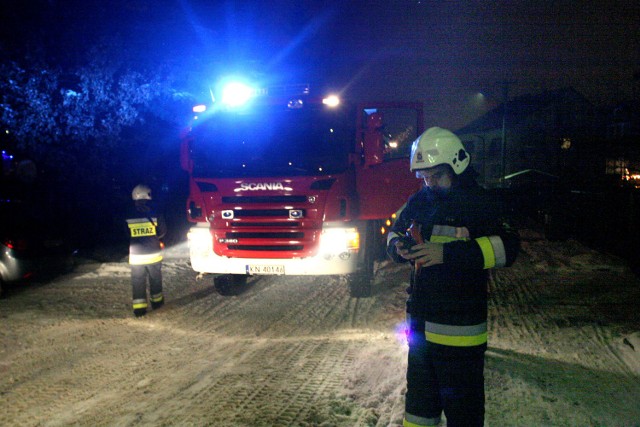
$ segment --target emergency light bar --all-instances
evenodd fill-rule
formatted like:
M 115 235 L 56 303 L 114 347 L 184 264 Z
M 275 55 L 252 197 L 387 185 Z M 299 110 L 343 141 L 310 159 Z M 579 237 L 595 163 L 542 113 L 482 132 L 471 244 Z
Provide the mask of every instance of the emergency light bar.
M 250 86 L 249 84 L 233 80 L 224 84 L 219 92 L 219 96 L 215 96 L 211 90 L 211 98 L 214 103 L 218 102 L 224 106 L 231 108 L 236 108 L 241 107 L 248 103 L 251 99 L 258 97 L 292 97 L 288 102 L 287 107 L 291 109 L 303 108 L 304 102 L 297 96 L 310 95 L 310 86 L 307 84 L 301 84 L 274 86 L 270 86 L 262 88 Z M 334 95 L 330 95 L 322 99 L 322 103 L 331 109 L 341 104 L 338 96 Z M 191 109 L 195 113 L 203 113 L 209 108 L 204 104 L 198 104 Z
M 247 103 L 251 98 L 255 96 L 256 90 L 253 88 L 243 83 L 237 82 L 231 82 L 224 86 L 222 92 L 221 103 L 230 107 L 238 107 Z
M 251 99 L 257 97 L 295 97 L 305 95 L 309 95 L 311 87 L 307 84 L 279 85 L 260 87 L 253 86 L 239 81 L 230 81 L 223 85 L 221 91 L 221 102 L 225 105 L 232 107 L 242 106 Z

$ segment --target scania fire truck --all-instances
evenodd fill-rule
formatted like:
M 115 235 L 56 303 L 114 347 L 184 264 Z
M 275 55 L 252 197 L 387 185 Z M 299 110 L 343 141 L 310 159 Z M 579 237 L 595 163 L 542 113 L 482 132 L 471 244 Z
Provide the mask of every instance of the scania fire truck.
M 315 96 L 307 85 L 254 88 L 245 83 L 231 82 L 220 91 L 212 90 L 210 103 L 194 107 L 194 116 L 181 141 L 181 166 L 189 175 L 189 194 L 186 206 L 188 220 L 193 223 L 188 235 L 192 269 L 199 273 L 213 273 L 217 284 L 240 285 L 251 275 L 340 275 L 346 277 L 353 296 L 368 296 L 374 276 L 374 262 L 385 254 L 385 222 L 419 187 L 419 180 L 410 174 L 408 156 L 411 143 L 423 130 L 422 104 L 417 102 L 349 103 L 334 95 Z

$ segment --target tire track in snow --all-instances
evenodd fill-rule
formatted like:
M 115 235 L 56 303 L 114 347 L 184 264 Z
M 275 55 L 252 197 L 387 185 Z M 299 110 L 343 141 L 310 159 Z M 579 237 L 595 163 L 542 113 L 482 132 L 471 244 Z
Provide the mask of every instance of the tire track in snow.
M 379 270 L 373 298 L 351 299 L 343 279 L 274 277 L 252 279 L 245 292 L 235 296 L 220 296 L 210 283 L 199 282 L 185 264 L 167 265 L 165 286 L 167 305 L 139 320 L 130 317 L 130 285 L 121 265 L 109 265 L 20 293 L 9 301 L 1 300 L 0 316 L 10 329 L 0 335 L 0 397 L 3 403 L 0 425 L 89 425 L 96 426 L 135 425 L 262 426 L 281 425 L 383 426 L 401 425 L 406 351 L 393 337 L 392 327 L 403 318 L 407 270 L 391 264 Z M 585 285 L 600 286 L 617 279 L 602 272 L 571 270 L 571 262 L 539 261 L 554 253 L 553 247 L 524 258 L 514 268 L 495 272 L 490 287 L 490 345 L 488 369 L 488 418 L 490 425 L 600 425 L 611 414 L 621 423 L 640 418 L 635 405 L 638 395 L 637 374 L 632 378 L 613 357 L 622 354 L 616 346 L 619 332 L 607 323 L 628 327 L 631 323 L 616 323 L 622 316 L 601 316 L 608 300 L 600 307 L 586 297 L 595 294 Z M 603 296 L 617 295 L 623 286 L 620 282 Z M 114 277 L 103 276 L 111 270 Z
M 209 292 L 202 298 L 182 302 L 173 315 L 178 322 L 189 318 L 188 328 L 206 332 L 221 332 L 256 336 L 267 335 L 272 336 L 287 335 L 291 333 L 321 333 L 327 330 L 353 323 L 359 313 L 345 310 L 358 310 L 349 296 L 348 287 L 340 279 L 329 276 L 325 277 L 302 276 L 296 277 L 264 277 L 258 278 L 238 296 L 222 296 L 215 292 Z

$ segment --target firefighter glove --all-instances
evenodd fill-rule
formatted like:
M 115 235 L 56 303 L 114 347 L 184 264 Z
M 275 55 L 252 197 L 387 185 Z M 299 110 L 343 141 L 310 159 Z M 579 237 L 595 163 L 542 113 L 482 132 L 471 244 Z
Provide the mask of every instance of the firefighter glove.
M 416 264 L 422 267 L 429 267 L 435 265 L 442 264 L 444 256 L 444 245 L 440 243 L 425 242 L 414 246 L 411 248 L 411 252 L 403 255 L 404 258 L 414 260 Z

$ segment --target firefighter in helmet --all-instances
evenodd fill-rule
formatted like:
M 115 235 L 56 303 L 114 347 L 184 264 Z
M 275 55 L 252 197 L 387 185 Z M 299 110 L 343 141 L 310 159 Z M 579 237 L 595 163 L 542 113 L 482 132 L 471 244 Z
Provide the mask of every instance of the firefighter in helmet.
M 148 307 L 147 294 L 147 278 L 149 283 L 149 294 L 152 309 L 158 309 L 164 304 L 161 269 L 163 256 L 161 240 L 166 232 L 166 224 L 163 216 L 157 213 L 153 204 L 151 190 L 147 185 L 141 184 L 135 187 L 132 192 L 133 203 L 130 207 L 126 220 L 128 225 L 130 237 L 129 258 L 131 273 L 133 313 L 137 317 L 144 316 L 147 312 Z
M 489 268 L 510 266 L 514 261 L 519 249 L 519 236 L 506 223 L 496 202 L 477 184 L 468 153 L 458 137 L 446 129 L 434 127 L 424 132 L 412 145 L 410 170 L 425 182 L 423 188 L 411 196 L 389 232 L 387 253 L 397 262 L 413 263 L 407 305 L 407 336 L 409 346 L 404 426 L 438 426 L 444 411 L 449 427 L 462 426 L 467 427 L 482 426 L 484 418 L 484 356 L 487 346 L 487 289 Z

